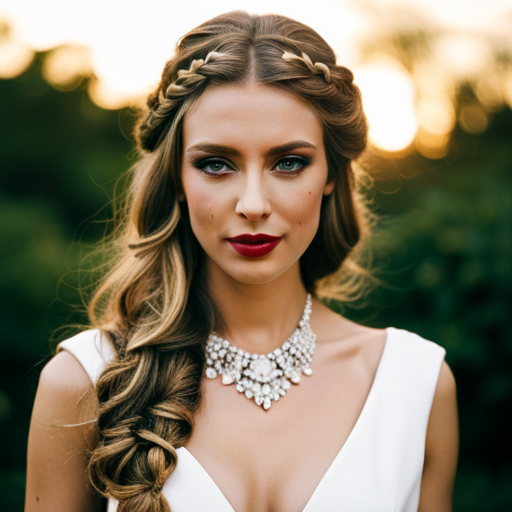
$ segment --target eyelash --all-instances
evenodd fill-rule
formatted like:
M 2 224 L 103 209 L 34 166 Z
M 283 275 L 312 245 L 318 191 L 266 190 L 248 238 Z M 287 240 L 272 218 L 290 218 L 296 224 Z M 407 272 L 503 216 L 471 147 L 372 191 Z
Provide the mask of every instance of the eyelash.
M 278 174 L 284 175 L 288 177 L 294 177 L 300 175 L 304 170 L 304 169 L 310 165 L 311 160 L 305 157 L 296 155 L 289 155 L 291 156 L 284 157 L 277 161 L 274 167 L 275 168 L 285 161 L 292 161 L 295 163 L 301 164 L 299 168 L 289 171 L 283 171 L 285 170 L 278 171 Z M 197 168 L 209 176 L 214 178 L 221 177 L 227 173 L 222 171 L 218 172 L 212 171 L 207 171 L 206 168 L 208 165 L 220 163 L 227 167 L 229 167 L 228 163 L 221 159 L 215 158 L 202 159 L 193 165 Z

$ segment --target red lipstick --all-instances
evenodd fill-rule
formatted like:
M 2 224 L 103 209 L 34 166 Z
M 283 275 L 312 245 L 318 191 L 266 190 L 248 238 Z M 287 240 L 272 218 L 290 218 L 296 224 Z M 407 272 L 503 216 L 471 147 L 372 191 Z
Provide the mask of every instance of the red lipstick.
M 237 252 L 243 256 L 253 258 L 262 257 L 274 250 L 282 239 L 282 237 L 278 237 L 265 234 L 257 234 L 253 235 L 249 234 L 243 234 L 238 236 L 229 238 L 226 239 Z

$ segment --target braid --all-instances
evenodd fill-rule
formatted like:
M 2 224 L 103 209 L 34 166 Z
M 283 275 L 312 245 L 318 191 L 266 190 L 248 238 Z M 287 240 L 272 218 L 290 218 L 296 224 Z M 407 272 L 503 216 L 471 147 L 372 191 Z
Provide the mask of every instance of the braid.
M 335 193 L 323 200 L 318 233 L 300 260 L 302 279 L 307 290 L 317 295 L 346 301 L 359 297 L 368 272 L 358 265 L 355 248 L 369 228 L 369 214 L 357 193 L 358 183 L 352 172 L 351 161 L 360 155 L 366 145 L 366 125 L 359 92 L 348 69 L 336 65 L 334 52 L 316 32 L 302 24 L 280 16 L 253 16 L 238 12 L 218 17 L 195 29 L 181 40 L 174 56 L 165 66 L 159 87 L 148 99 L 147 108 L 135 130 L 141 157 L 133 168 L 133 180 L 125 207 L 124 226 L 115 245 L 118 249 L 115 264 L 90 301 L 89 314 L 92 325 L 111 336 L 117 357 L 102 372 L 97 385 L 100 408 L 98 421 L 99 443 L 89 457 L 88 472 L 92 484 L 102 495 L 119 500 L 118 512 L 171 512 L 162 488 L 177 465 L 177 448 L 184 445 L 192 432 L 195 414 L 201 402 L 201 382 L 204 365 L 204 346 L 210 331 L 219 329 L 222 319 L 209 293 L 203 251 L 192 231 L 186 203 L 181 201 L 182 129 L 183 119 L 195 101 L 209 85 L 242 84 L 248 81 L 280 87 L 308 102 L 317 114 L 323 126 L 329 179 L 335 181 Z
M 147 151 L 153 151 L 160 141 L 161 137 L 169 123 L 172 112 L 177 110 L 180 103 L 189 96 L 200 93 L 204 87 L 207 76 L 202 68 L 208 65 L 209 61 L 223 56 L 220 52 L 210 51 L 205 59 L 193 59 L 188 69 L 179 69 L 177 73 L 177 78 L 166 85 L 162 84 L 157 90 L 148 100 L 148 105 L 149 111 L 146 117 L 140 124 L 138 128 L 138 139 L 142 148 Z
M 176 448 L 183 445 L 192 431 L 194 414 L 199 402 L 199 390 L 202 371 L 202 366 L 194 355 L 186 351 L 174 351 L 170 353 L 163 353 L 148 348 L 130 354 L 125 360 L 115 361 L 108 366 L 98 381 L 97 392 L 101 403 L 99 421 L 101 436 L 100 443 L 91 455 L 89 466 L 93 484 L 101 494 L 113 496 L 120 501 L 118 512 L 147 511 L 170 512 L 168 502 L 161 494 L 163 485 L 176 466 L 177 462 Z M 118 392 L 112 396 L 112 387 L 117 388 Z
M 298 60 L 304 63 L 308 68 L 311 73 L 316 74 L 323 73 L 325 79 L 327 83 L 331 83 L 331 73 L 329 68 L 326 64 L 319 62 L 313 63 L 309 56 L 306 53 L 302 52 L 302 58 L 296 55 L 285 51 L 282 57 L 285 60 Z

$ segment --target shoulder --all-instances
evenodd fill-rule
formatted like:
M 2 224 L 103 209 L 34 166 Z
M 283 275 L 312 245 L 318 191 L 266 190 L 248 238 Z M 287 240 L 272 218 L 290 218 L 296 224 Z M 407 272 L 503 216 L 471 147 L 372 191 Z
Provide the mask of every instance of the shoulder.
M 98 439 L 97 422 L 99 408 L 97 396 L 89 376 L 78 360 L 69 351 L 61 351 L 54 356 L 42 370 L 32 413 L 28 440 L 27 465 L 26 510 L 99 510 L 99 500 L 88 490 L 86 477 L 87 455 L 96 445 Z
M 46 364 L 40 375 L 38 390 L 45 389 L 52 393 L 66 394 L 73 395 L 84 392 L 92 384 L 90 379 L 83 367 L 75 357 L 70 352 L 64 351 L 60 351 Z
M 448 364 L 444 361 L 441 366 L 431 410 L 427 436 L 427 458 L 430 451 L 433 451 L 441 439 L 446 436 L 447 432 L 453 432 L 453 428 L 457 428 L 457 411 L 456 384 L 454 376 Z
M 45 366 L 40 375 L 35 405 L 34 413 L 53 423 L 69 424 L 83 422 L 95 417 L 97 409 L 97 400 L 94 388 L 98 375 L 114 353 L 108 342 L 101 334 L 99 330 L 87 330 L 58 344 L 58 352 Z
M 455 379 L 447 363 L 443 362 L 441 367 L 429 418 L 425 446 L 425 457 L 421 488 L 419 510 L 420 512 L 432 510 L 447 511 L 452 511 L 452 496 L 456 472 L 459 446 L 459 434 Z
M 92 380 L 81 361 L 71 352 L 67 350 L 60 350 L 45 366 L 40 375 L 35 404 L 33 414 L 40 416 L 42 421 L 54 424 L 75 424 L 90 420 L 96 416 L 97 406 L 97 400 Z

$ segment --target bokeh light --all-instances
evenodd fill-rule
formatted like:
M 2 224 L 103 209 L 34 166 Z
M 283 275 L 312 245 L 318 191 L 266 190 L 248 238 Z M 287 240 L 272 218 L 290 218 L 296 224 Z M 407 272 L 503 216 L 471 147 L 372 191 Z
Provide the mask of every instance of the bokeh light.
M 33 50 L 24 44 L 15 40 L 12 39 L 0 42 L 0 79 L 7 79 L 16 77 L 25 71 L 29 66 L 31 64 L 35 54 Z
M 507 105 L 512 108 L 512 72 L 497 65 L 497 55 L 512 55 L 512 21 L 510 0 L 488 0 L 485 4 L 463 0 L 432 0 L 427 4 L 419 0 L 371 0 L 361 3 L 350 0 L 317 0 L 314 6 L 289 0 L 220 0 L 215 3 L 199 0 L 190 5 L 164 0 L 148 0 L 144 3 L 136 0 L 90 0 L 85 9 L 65 0 L 47 0 L 41 3 L 30 0 L 0 0 L 0 78 L 12 78 L 24 72 L 30 65 L 36 52 L 47 52 L 43 66 L 44 78 L 58 90 L 71 90 L 87 79 L 87 91 L 93 102 L 105 110 L 140 104 L 157 83 L 164 64 L 172 55 L 175 42 L 191 28 L 220 13 L 240 9 L 255 13 L 274 13 L 286 15 L 308 24 L 322 35 L 335 50 L 339 63 L 352 69 L 363 94 L 364 107 L 369 121 L 371 144 L 387 153 L 405 154 L 413 147 L 429 158 L 440 158 L 446 154 L 454 127 L 457 122 L 469 133 L 480 133 L 486 129 L 490 114 Z M 378 15 L 393 7 L 397 13 L 414 12 L 414 31 L 423 26 L 428 39 L 428 50 L 408 61 L 407 52 L 414 51 L 414 42 L 404 44 L 400 49 L 389 47 L 379 49 L 375 43 L 369 54 L 364 51 L 365 43 L 388 31 L 407 31 L 407 26 L 393 24 L 393 16 Z M 463 82 L 471 83 L 477 101 L 470 101 L 458 111 L 456 95 L 458 86 Z
M 90 75 L 91 71 L 89 48 L 74 46 L 72 47 L 60 47 L 54 50 L 47 55 L 44 61 L 42 71 L 45 78 L 51 85 L 60 90 L 70 90 L 76 87 L 84 77 Z
M 459 121 L 463 129 L 470 133 L 477 134 L 483 132 L 487 128 L 488 122 L 488 116 L 482 106 L 477 103 L 473 103 L 465 106 L 462 109 L 459 117 Z
M 370 140 L 377 147 L 386 151 L 401 151 L 408 147 L 413 141 L 417 131 L 418 123 L 414 106 L 414 86 L 410 76 L 399 63 L 390 59 L 381 58 L 366 65 L 356 70 L 355 83 L 361 88 L 364 109 L 370 126 L 369 135 Z

